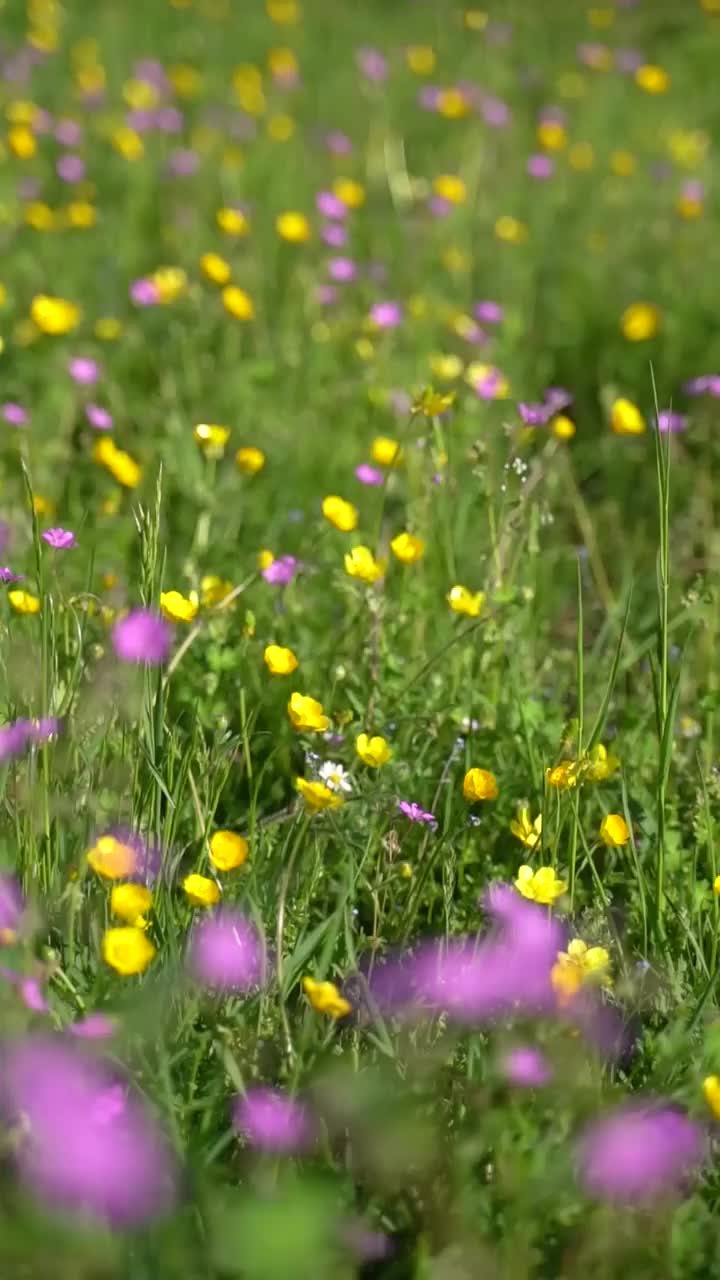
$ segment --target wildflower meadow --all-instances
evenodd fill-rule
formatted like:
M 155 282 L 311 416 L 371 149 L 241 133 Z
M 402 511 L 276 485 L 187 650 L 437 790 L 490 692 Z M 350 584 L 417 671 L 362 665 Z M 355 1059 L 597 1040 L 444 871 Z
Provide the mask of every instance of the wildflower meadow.
M 720 1275 L 720 335 L 717 316 L 720 0 L 480 0 L 3 0 L 0 18 L 0 1272 L 4 1280 L 704 1280 Z

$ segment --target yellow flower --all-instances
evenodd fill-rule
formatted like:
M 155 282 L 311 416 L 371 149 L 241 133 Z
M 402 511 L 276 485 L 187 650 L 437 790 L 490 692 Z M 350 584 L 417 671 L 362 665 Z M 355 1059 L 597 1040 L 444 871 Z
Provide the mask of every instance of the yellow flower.
M 556 962 L 551 971 L 551 981 L 561 1005 L 566 1005 L 587 982 L 606 987 L 612 986 L 612 979 L 609 972 L 610 958 L 606 949 L 598 946 L 589 948 L 581 938 L 571 940 L 566 951 L 558 953 Z
M 198 611 L 198 604 L 190 598 L 185 597 L 176 589 L 161 593 L 160 606 L 164 617 L 173 622 L 188 623 L 193 621 Z
M 138 463 L 125 451 L 118 449 L 111 437 L 103 436 L 95 445 L 93 452 L 93 459 L 106 468 L 117 482 L 128 488 L 134 488 L 139 484 L 142 473 Z
M 268 549 L 262 549 L 258 554 L 258 567 L 261 571 L 269 567 L 273 562 L 275 558 L 273 552 Z
M 111 135 L 111 142 L 115 150 L 126 160 L 133 161 L 140 159 L 144 153 L 144 145 L 141 135 L 128 126 L 118 126 Z
M 246 235 L 249 230 L 249 224 L 245 214 L 237 209 L 225 207 L 218 210 L 216 214 L 217 226 L 228 235 L 238 237 Z M 221 283 L 218 279 L 215 283 Z M 218 255 L 210 255 L 215 257 Z
M 423 76 L 432 74 L 436 64 L 436 56 L 432 46 L 414 45 L 408 47 L 405 52 L 406 63 L 411 71 L 416 75 Z
M 465 182 L 457 175 L 444 174 L 436 177 L 433 181 L 433 190 L 437 196 L 453 205 L 462 205 L 467 199 L 467 188 Z
M 358 182 L 352 179 L 344 177 L 339 177 L 332 183 L 332 190 L 336 197 L 349 208 L 356 209 L 360 207 L 365 203 L 366 195 L 364 187 Z
M 273 76 L 280 78 L 288 78 L 296 76 L 299 71 L 299 65 L 296 53 L 289 47 L 277 47 L 271 49 L 268 54 L 268 68 Z
M 433 353 L 430 357 L 430 367 L 434 376 L 443 381 L 451 381 L 460 377 L 464 368 L 463 360 L 455 353 Z M 454 400 L 454 393 L 449 393 L 445 395 L 438 393 L 432 393 L 432 400 L 439 402 L 447 401 L 444 407 L 439 410 L 440 413 L 445 412 L 447 408 L 450 408 Z M 426 416 L 438 416 L 431 413 Z
M 182 881 L 182 887 L 191 904 L 200 907 L 210 907 L 216 905 L 220 899 L 220 889 L 214 880 L 196 873 L 191 873 Z
M 212 283 L 224 287 L 229 281 L 231 276 L 231 268 L 229 263 L 219 255 L 213 252 L 206 252 L 200 259 L 200 269 L 205 278 Z
M 16 125 L 8 131 L 7 138 L 8 146 L 15 156 L 21 159 L 32 158 L 37 152 L 37 141 L 32 131 L 24 125 Z
M 248 842 L 244 837 L 230 830 L 221 830 L 214 832 L 210 840 L 210 860 L 219 871 L 227 872 L 235 869 L 244 864 L 247 859 L 249 852 Z
M 634 342 L 648 339 L 654 337 L 658 330 L 660 322 L 660 313 L 658 308 L 652 304 L 641 302 L 630 305 L 623 313 L 621 319 L 621 330 L 626 339 Z
M 262 470 L 265 465 L 266 460 L 265 455 L 262 450 L 254 446 L 245 446 L 238 449 L 235 455 L 235 463 L 241 473 L 247 475 L 253 475 Z
M 358 525 L 358 510 L 352 503 L 336 495 L 329 495 L 322 500 L 322 513 L 326 520 L 338 530 L 344 532 L 352 532 Z
M 441 90 L 437 97 L 437 107 L 438 113 L 447 119 L 459 119 L 469 114 L 470 104 L 466 95 L 456 88 Z
M 534 873 L 530 866 L 524 865 L 519 868 L 517 877 L 514 883 L 516 888 L 524 897 L 544 905 L 551 904 L 566 891 L 566 883 L 558 879 L 553 868 L 548 866 L 539 868 Z
M 296 691 L 292 693 L 287 709 L 289 717 L 294 730 L 308 732 L 325 732 L 329 728 L 330 720 L 324 713 L 322 703 L 310 697 Z
M 121 322 L 113 317 L 102 317 L 97 320 L 94 329 L 95 336 L 102 341 L 112 341 L 116 340 L 121 336 L 123 329 Z
M 407 531 L 402 531 L 391 540 L 390 547 L 395 557 L 404 564 L 416 563 L 423 556 L 425 549 L 425 544 L 423 540 Z
M 230 595 L 234 588 L 233 583 L 216 575 L 204 575 L 200 582 L 202 604 L 206 607 L 214 607 L 222 603 Z
M 579 142 L 570 147 L 568 153 L 568 162 L 571 168 L 578 172 L 588 172 L 594 167 L 595 159 L 595 154 L 593 146 L 587 142 Z
M 465 586 L 457 584 L 446 594 L 446 599 L 450 607 L 454 612 L 474 618 L 478 617 L 482 609 L 485 599 L 485 595 L 482 591 L 472 592 Z
M 193 430 L 193 435 L 195 440 L 209 456 L 217 457 L 222 455 L 223 450 L 231 434 L 230 428 L 221 425 L 201 423 L 196 425 Z
M 145 924 L 144 916 L 150 909 L 152 905 L 152 892 L 142 884 L 125 883 L 112 888 L 110 900 L 110 908 L 113 915 L 139 928 L 143 928 Z
M 190 98 L 198 96 L 202 89 L 202 77 L 196 68 L 189 64 L 181 63 L 170 66 L 168 76 L 177 95 L 183 98 Z
M 39 494 L 35 494 L 33 498 L 33 510 L 37 515 L 44 516 L 52 515 L 56 511 L 55 503 Z
M 414 402 L 412 406 L 412 412 L 430 418 L 438 417 L 452 407 L 456 397 L 455 391 L 443 392 L 436 391 L 428 387 Z M 395 446 L 395 442 L 383 437 L 377 437 L 373 445 L 373 456 L 376 461 L 383 463 L 384 459 L 376 456 L 375 447 L 381 442 Z M 454 366 L 453 376 L 458 376 L 462 369 L 462 363 L 459 370 Z M 441 357 L 441 359 L 452 359 L 452 357 Z M 389 462 L 384 465 L 391 465 Z
M 303 990 L 314 1010 L 336 1019 L 347 1016 L 352 1010 L 352 1006 L 340 993 L 337 987 L 329 981 L 319 982 L 305 976 L 303 980 Z
M 272 676 L 283 676 L 291 674 L 298 668 L 298 660 L 294 652 L 289 648 L 273 644 L 266 646 L 263 656 L 264 661 Z
M 611 409 L 611 427 L 614 433 L 620 435 L 638 435 L 644 433 L 646 429 L 646 424 L 639 409 L 630 400 L 621 397 L 615 400 Z
M 599 837 L 608 847 L 619 847 L 628 843 L 630 838 L 630 832 L 624 817 L 619 814 L 608 814 L 603 817 L 599 831 Z
M 102 955 L 106 963 L 122 976 L 130 976 L 143 973 L 155 957 L 156 948 L 141 928 L 127 926 L 107 929 L 102 940 Z
M 64 299 L 47 295 L 36 295 L 32 300 L 30 312 L 32 320 L 37 327 L 44 333 L 52 336 L 67 334 L 76 328 L 80 321 L 81 315 L 80 307 Z
M 222 301 L 226 312 L 234 318 L 243 321 L 249 321 L 254 318 L 255 312 L 253 301 L 246 291 L 236 285 L 226 285 L 222 291 Z
M 635 70 L 635 83 L 646 92 L 652 94 L 661 94 L 666 92 L 670 85 L 670 76 L 663 68 L 652 64 L 646 64 Z
M 635 173 L 637 166 L 637 161 L 635 156 L 630 152 L 624 149 L 616 149 L 611 153 L 610 164 L 612 171 L 618 176 L 627 177 L 631 176 Z
M 135 871 L 137 856 L 135 850 L 129 845 L 111 835 L 102 835 L 87 853 L 86 857 L 88 863 L 97 874 L 108 880 L 125 879 Z
M 340 806 L 343 802 L 342 795 L 332 790 L 321 781 L 309 781 L 300 777 L 296 777 L 296 787 L 302 796 L 308 813 L 315 813 Z
M 372 441 L 371 452 L 373 460 L 380 465 L 391 467 L 396 467 L 402 464 L 402 450 L 400 444 L 394 439 L 383 436 L 378 436 Z
M 307 242 L 311 236 L 310 223 L 304 214 L 292 211 L 287 211 L 278 216 L 275 224 L 278 235 L 287 242 L 297 244 Z
M 511 833 L 516 836 L 528 849 L 535 849 L 541 840 L 542 830 L 542 815 L 540 814 L 533 820 L 531 820 L 528 807 L 522 805 L 518 810 L 517 817 L 511 821 L 510 826 Z
M 720 874 L 714 878 L 712 889 L 713 887 L 713 892 L 716 896 L 720 897 Z
M 39 598 L 24 590 L 20 589 L 13 589 L 8 592 L 8 599 L 11 606 L 18 614 L 37 614 L 40 610 L 40 602 Z
M 540 146 L 549 151 L 560 151 L 567 145 L 567 134 L 564 125 L 554 120 L 540 121 L 537 130 L 537 138 Z
M 704 1098 L 715 1119 L 720 1119 L 720 1078 L 716 1075 L 711 1075 L 706 1077 L 703 1081 L 702 1089 Z
M 463 782 L 463 795 L 465 799 L 471 802 L 496 799 L 498 793 L 498 789 L 496 777 L 492 772 L 483 768 L 473 767 L 466 773 Z
M 562 414 L 557 416 L 551 421 L 550 428 L 553 435 L 558 439 L 562 441 L 566 441 L 572 439 L 576 433 L 576 427 L 574 422 L 567 416 Z
M 585 764 L 583 776 L 586 781 L 597 783 L 604 781 L 611 776 L 620 767 L 620 759 L 608 754 L 607 750 L 603 744 L 597 744 L 590 753 Z
M 301 21 L 302 12 L 301 7 L 297 0 L 266 0 L 266 10 L 269 18 L 278 25 L 296 25 Z
M 365 764 L 373 768 L 377 768 L 387 763 L 392 755 L 391 749 L 385 738 L 379 735 L 370 737 L 365 733 L 361 733 L 356 739 L 355 745 L 358 756 Z
M 615 10 L 611 8 L 590 8 L 587 15 L 589 24 L 596 29 L 606 29 L 612 26 L 615 20 Z
M 483 30 L 487 25 L 489 18 L 488 13 L 482 10 L 473 9 L 471 10 L 466 10 L 464 14 L 464 22 L 465 26 L 468 30 L 479 31 Z
M 549 786 L 561 789 L 568 789 L 577 786 L 577 776 L 578 772 L 576 763 L 568 759 L 564 759 L 552 768 L 546 768 L 546 779 Z
M 292 117 L 284 113 L 280 113 L 270 117 L 267 122 L 266 128 L 267 134 L 273 141 L 283 142 L 288 141 L 293 137 L 296 129 L 295 121 Z
M 523 243 L 527 240 L 529 232 L 526 225 L 511 215 L 503 215 L 496 220 L 495 227 L 495 234 L 497 238 L 505 242 L 515 244 Z
M 675 206 L 676 210 L 681 217 L 687 220 L 693 220 L 698 218 L 702 215 L 704 208 L 703 200 L 681 193 L 677 198 Z
M 165 305 L 169 305 L 180 297 L 188 290 L 188 279 L 187 274 L 183 268 L 174 266 L 159 267 L 151 274 L 150 278 L 158 293 L 160 302 Z
M 361 544 L 353 547 L 350 552 L 344 554 L 344 564 L 346 573 L 350 576 L 358 578 L 363 581 L 371 583 L 383 577 L 386 569 L 386 561 L 382 559 L 378 560 L 367 546 Z
M 40 201 L 33 201 L 26 205 L 24 213 L 24 220 L 27 225 L 38 231 L 47 231 L 52 230 L 55 225 L 55 215 L 50 207 L 46 204 Z

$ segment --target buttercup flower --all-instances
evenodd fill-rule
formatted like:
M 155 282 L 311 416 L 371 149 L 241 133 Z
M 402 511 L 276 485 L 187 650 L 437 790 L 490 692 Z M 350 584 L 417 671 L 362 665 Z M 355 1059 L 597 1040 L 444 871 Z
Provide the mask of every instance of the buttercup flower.
M 644 433 L 646 429 L 646 424 L 639 410 L 632 402 L 625 398 L 619 398 L 613 403 L 611 411 L 611 428 L 617 435 L 636 435 Z
M 128 488 L 136 488 L 141 478 L 141 470 L 137 462 L 126 452 L 118 448 L 110 437 L 104 437 L 95 444 L 93 451 L 93 459 L 108 470 L 119 483 Z
M 538 814 L 535 819 L 531 820 L 528 807 L 523 806 L 518 809 L 517 817 L 510 822 L 510 831 L 529 849 L 535 849 L 541 841 L 542 833 L 542 814 Z
M 193 621 L 198 611 L 198 603 L 184 596 L 176 590 L 161 593 L 160 602 L 161 610 L 165 618 L 172 622 L 183 623 L 189 623 Z
M 356 739 L 355 745 L 357 754 L 364 763 L 373 768 L 377 768 L 388 762 L 392 755 L 391 749 L 385 738 L 379 735 L 370 737 L 365 733 L 361 733 Z
M 136 849 L 109 833 L 98 838 L 95 844 L 86 854 L 88 864 L 101 876 L 106 879 L 113 880 L 125 879 L 135 873 L 137 862 Z
M 618 847 L 627 844 L 630 838 L 630 832 L 624 817 L 619 814 L 608 814 L 603 817 L 600 827 L 599 834 L 601 840 L 610 847 Z
M 234 589 L 232 582 L 215 575 L 204 575 L 201 579 L 200 585 L 201 591 L 201 598 L 203 606 L 209 608 L 214 608 L 226 601 Z
M 276 218 L 276 229 L 279 236 L 290 243 L 303 243 L 309 240 L 311 235 L 311 229 L 308 219 L 304 214 L 296 212 L 285 212 Z
M 639 302 L 631 305 L 623 313 L 621 319 L 621 329 L 624 336 L 631 341 L 640 341 L 651 338 L 657 333 L 660 321 L 660 313 L 658 307 L 648 303 Z
M 193 430 L 194 439 L 209 456 L 216 457 L 221 456 L 225 446 L 230 437 L 230 428 L 217 424 L 200 423 L 195 426 Z
M 358 509 L 351 503 L 333 494 L 324 498 L 322 504 L 322 513 L 326 520 L 338 530 L 344 532 L 352 532 L 358 525 Z
M 498 794 L 497 780 L 491 771 L 476 767 L 470 769 L 465 775 L 463 782 L 463 794 L 465 799 L 471 802 L 495 799 Z
M 144 973 L 156 955 L 156 949 L 142 928 L 131 926 L 106 929 L 102 942 L 102 955 L 107 964 L 122 976 L 132 976 Z
M 523 897 L 544 905 L 550 905 L 567 890 L 567 884 L 559 879 L 552 867 L 541 867 L 534 871 L 530 866 L 522 865 L 514 882 L 515 887 Z
M 546 768 L 546 779 L 549 786 L 559 789 L 568 789 L 576 786 L 578 778 L 578 768 L 574 761 L 566 759 L 561 761 L 556 766 Z
M 40 599 L 29 592 L 19 588 L 8 591 L 8 601 L 15 612 L 26 615 L 39 613 L 40 609 Z
M 291 696 L 288 706 L 288 714 L 293 728 L 302 732 L 324 732 L 329 728 L 330 720 L 324 713 L 322 703 L 312 698 L 295 691 Z
M 152 665 L 160 664 L 166 660 L 171 645 L 172 633 L 166 621 L 150 610 L 140 608 L 133 610 L 114 624 L 112 635 L 112 643 L 115 653 L 122 661 L 137 663 L 143 662 Z
M 235 285 L 226 285 L 222 291 L 222 302 L 226 312 L 234 318 L 241 321 L 249 321 L 254 318 L 255 310 L 253 302 L 249 294 L 243 289 Z
M 371 452 L 373 461 L 383 466 L 390 467 L 396 467 L 402 464 L 402 449 L 398 442 L 390 437 L 378 436 L 372 441 Z
M 610 973 L 610 956 L 604 947 L 589 947 L 582 939 L 576 938 L 569 942 L 566 951 L 560 951 L 551 973 L 551 981 L 561 1004 L 567 1004 L 587 982 L 607 987 L 613 985 Z
M 216 220 L 220 229 L 229 235 L 237 237 L 246 235 L 249 230 L 249 224 L 246 216 L 241 210 L 234 208 L 221 208 L 216 215 Z M 213 258 L 217 255 L 205 255 Z
M 597 744 L 583 763 L 583 779 L 592 783 L 598 783 L 604 781 L 615 773 L 621 764 L 618 758 L 609 754 L 603 744 Z
M 182 881 L 182 887 L 191 905 L 201 907 L 210 907 L 216 905 L 220 899 L 220 891 L 215 881 L 197 873 L 191 873 Z
M 229 282 L 231 275 L 231 268 L 229 263 L 219 255 L 211 251 L 202 255 L 200 262 L 200 266 L 202 273 L 209 282 L 223 287 Z
M 652 64 L 643 64 L 635 72 L 635 82 L 646 92 L 652 94 L 660 94 L 666 92 L 670 84 L 670 75 L 662 68 Z
M 335 984 L 329 981 L 319 982 L 307 976 L 303 980 L 303 990 L 314 1010 L 335 1019 L 347 1016 L 352 1010 L 352 1006 L 349 1001 L 342 996 Z
M 310 814 L 337 807 L 343 803 L 342 795 L 332 789 L 321 781 L 310 781 L 300 777 L 296 777 L 295 784 L 304 801 L 305 806 Z
M 81 312 L 78 306 L 64 299 L 45 295 L 36 295 L 32 301 L 30 314 L 33 322 L 44 334 L 56 336 L 69 333 L 78 326 L 81 318 Z
M 386 569 L 386 561 L 376 559 L 368 547 L 362 544 L 354 547 L 344 555 L 344 562 L 345 570 L 348 575 L 369 583 L 372 583 L 383 577 Z
M 145 923 L 143 917 L 150 909 L 152 905 L 152 892 L 143 885 L 131 883 L 124 883 L 113 887 L 110 899 L 110 910 L 113 915 L 139 928 L 143 928 Z
M 704 1098 L 715 1119 L 720 1120 L 720 1078 L 716 1075 L 708 1075 L 703 1081 L 702 1090 Z
M 475 618 L 479 616 L 485 600 L 485 595 L 482 591 L 472 592 L 467 587 L 458 584 L 452 587 L 448 593 L 446 599 L 452 611 L 470 617 Z
M 273 644 L 266 646 L 263 656 L 264 661 L 272 676 L 285 676 L 290 674 L 298 668 L 298 659 L 290 648 Z
M 407 531 L 402 531 L 391 540 L 390 547 L 395 557 L 404 564 L 412 564 L 417 562 L 425 552 L 425 544 L 423 540 Z
M 233 1108 L 233 1123 L 251 1145 L 276 1154 L 283 1154 L 302 1150 L 307 1144 L 312 1135 L 312 1127 L 307 1109 L 301 1103 L 278 1090 L 257 1086 L 237 1100 Z
M 253 475 L 259 472 L 265 465 L 266 460 L 263 451 L 256 447 L 252 446 L 245 446 L 238 449 L 235 455 L 235 462 L 238 469 L 242 474 Z
M 230 830 L 218 830 L 210 837 L 210 860 L 217 869 L 224 872 L 233 870 L 243 865 L 247 859 L 249 852 L 248 842 L 244 837 Z

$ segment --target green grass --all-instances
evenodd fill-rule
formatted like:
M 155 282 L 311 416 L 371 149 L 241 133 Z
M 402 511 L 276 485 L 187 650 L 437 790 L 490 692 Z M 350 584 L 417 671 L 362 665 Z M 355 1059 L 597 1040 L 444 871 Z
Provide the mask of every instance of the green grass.
M 55 30 L 57 43 L 23 83 L 0 79 L 5 151 L 0 167 L 2 396 L 27 410 L 25 427 L 0 420 L 0 515 L 9 532 L 4 560 L 41 607 L 25 616 L 0 596 L 2 719 L 60 717 L 58 736 L 3 760 L 0 866 L 23 887 L 23 924 L 0 947 L 3 1038 L 57 1032 L 92 1012 L 118 1019 L 113 1040 L 85 1047 L 126 1076 L 159 1120 L 184 1172 L 176 1209 L 136 1230 L 117 1232 L 34 1196 L 15 1174 L 23 1118 L 3 1119 L 0 1224 L 2 1276 L 72 1280 L 212 1280 L 528 1278 L 709 1277 L 718 1268 L 720 1187 L 703 1078 L 718 1073 L 718 748 L 720 601 L 715 398 L 687 396 L 685 382 L 719 368 L 716 72 L 720 25 L 699 3 L 598 7 L 614 20 L 606 31 L 576 5 L 493 4 L 476 31 L 449 2 L 305 3 L 298 25 L 273 24 L 261 1 L 33 6 L 5 0 L 2 33 L 12 51 Z M 592 994 L 625 1024 L 630 1049 L 608 1062 L 560 1016 L 455 1025 L 443 1011 L 406 1020 L 383 1005 L 375 981 L 399 953 L 484 930 L 487 887 L 514 881 L 522 864 L 551 867 L 568 888 L 551 909 L 569 935 L 608 950 L 613 985 Z M 707 1132 L 707 1158 L 687 1184 L 640 1209 L 594 1201 L 577 1178 L 572 1154 L 581 1128 L 615 1102 L 651 1096 L 671 1100 Z M 264 938 L 270 958 L 265 984 L 243 996 L 212 996 L 187 979 L 186 948 L 200 915 L 181 887 L 189 873 L 208 875 Z M 111 889 L 86 860 L 99 836 L 131 831 L 161 859 L 145 933 L 158 952 L 142 976 L 121 976 L 102 959 Z M 259 1083 L 305 1098 L 319 1128 L 315 1147 L 296 1159 L 254 1151 L 231 1127 L 231 1100 Z M 164 667 L 124 665 L 113 652 L 112 628 L 130 606 L 154 609 L 168 590 L 202 597 L 195 617 L 177 625 Z M 671 75 L 667 93 L 647 94 L 628 72 L 581 65 L 582 42 L 640 52 Z M 342 177 L 363 185 L 364 204 L 347 215 L 348 244 L 328 247 L 314 198 Z M 523 425 L 517 406 L 559 385 L 570 391 L 574 438 Z M 503 1052 L 521 1043 L 541 1048 L 554 1072 L 546 1089 L 512 1090 L 499 1069 Z M 295 779 L 315 780 L 327 760 L 349 771 L 344 804 L 313 816 L 304 809 Z M 567 135 L 547 182 L 526 174 L 542 111 L 561 107 Z M 197 92 L 154 100 L 138 83 L 140 58 L 197 70 Z M 176 133 L 150 128 L 134 160 L 116 146 L 131 101 L 144 110 L 177 105 Z M 255 308 L 251 321 L 232 317 L 199 261 L 219 253 Z M 29 320 L 38 294 L 68 299 L 82 310 L 71 332 L 48 336 Z M 402 446 L 402 463 L 366 487 L 353 474 L 383 435 Z M 248 861 L 227 874 L 212 868 L 209 840 L 221 829 L 248 839 Z M 322 701 L 329 734 L 294 731 L 286 707 L 294 690 Z M 335 983 L 352 1010 L 338 1020 L 312 1008 L 301 986 L 306 976 Z M 476 86 L 457 120 L 418 105 L 426 86 Z M 129 290 L 165 266 L 181 270 L 175 298 L 141 307 Z M 121 484 L 92 454 L 106 434 L 141 467 L 138 484 Z M 620 317 L 636 301 L 659 308 L 659 330 L 645 341 L 627 341 Z M 467 198 L 440 218 L 428 212 L 433 180 L 442 174 L 462 177 Z M 347 575 L 343 556 L 360 543 L 389 564 L 374 586 Z M 320 514 L 323 498 L 336 493 L 358 506 L 358 530 L 339 532 Z M 386 1258 L 364 1263 L 347 1239 L 358 1223 L 390 1241 Z M 635 437 L 612 431 L 612 405 L 621 396 L 639 406 L 648 428 Z M 259 571 L 261 550 L 302 562 L 289 586 L 270 585 Z M 538 847 L 525 849 L 509 828 L 523 804 L 544 818 Z M 501 371 L 508 394 L 483 400 L 466 372 L 478 362 Z M 290 88 L 272 80 L 267 57 L 279 46 L 295 51 L 300 76 Z M 462 794 L 471 767 L 495 774 L 498 797 L 471 805 Z M 393 757 L 375 770 L 356 755 L 359 733 L 384 735 Z M 304 213 L 312 235 L 305 244 L 283 242 L 274 223 L 284 210 Z M 457 616 L 445 599 L 455 584 L 486 595 L 479 617 Z M 331 258 L 352 258 L 358 276 L 322 302 Z M 274 678 L 262 658 L 270 643 L 292 648 L 298 671 Z M 473 307 L 485 298 L 502 304 L 504 320 L 472 338 Z M 405 528 L 425 543 L 417 563 L 401 564 L 389 544 Z M 388 80 L 368 81 L 355 56 L 369 46 L 388 58 Z M 228 426 L 227 444 L 210 457 L 192 432 L 203 422 Z M 406 46 L 431 45 L 438 64 L 425 79 L 406 66 Z M 85 181 L 65 184 L 54 167 L 64 149 L 84 158 Z M 372 328 L 371 306 L 391 299 L 404 309 L 397 329 Z M 688 180 L 705 185 L 698 218 L 682 217 L 677 199 Z M 605 815 L 623 815 L 629 841 L 609 848 L 598 835 Z M 67 367 L 78 356 L 100 363 L 98 385 L 76 386 Z M 243 207 L 250 231 L 232 238 L 216 222 L 221 208 Z M 264 99 L 238 96 L 240 63 L 261 71 Z M 658 410 L 687 413 L 687 429 L 671 436 L 652 429 Z M 586 774 L 602 745 L 621 765 L 603 782 Z M 54 551 L 41 537 L 53 525 L 75 531 L 77 548 Z M 546 773 L 563 760 L 579 766 L 577 786 L 554 787 Z M 214 574 L 233 589 L 225 602 L 202 603 L 203 579 Z M 263 469 L 243 475 L 233 458 L 241 446 L 263 450 Z M 455 399 L 440 417 L 417 407 L 429 387 Z M 480 91 L 510 108 L 504 128 L 484 119 Z M 59 119 L 82 124 L 81 141 L 63 148 L 52 136 Z M 84 409 L 92 401 L 113 414 L 112 434 L 91 428 Z M 521 244 L 495 234 L 503 214 L 527 227 Z M 94 209 L 93 226 L 67 225 L 72 200 Z M 353 150 L 333 155 L 324 141 L 329 129 L 346 132 Z M 19 977 L 35 979 L 48 1009 L 31 1009 Z M 79 90 L 78 67 L 105 89 L 95 104 Z M 399 799 L 433 813 L 435 825 L 409 822 Z M 284 142 L 268 134 L 277 116 L 291 116 L 295 133 Z M 172 176 L 179 148 L 195 153 L 196 172 Z M 35 105 L 35 154 L 16 155 Z M 619 149 L 636 158 L 634 173 L 615 173 Z M 578 143 L 592 146 L 591 168 L 576 168 Z M 110 341 L 95 326 L 109 317 L 119 324 Z

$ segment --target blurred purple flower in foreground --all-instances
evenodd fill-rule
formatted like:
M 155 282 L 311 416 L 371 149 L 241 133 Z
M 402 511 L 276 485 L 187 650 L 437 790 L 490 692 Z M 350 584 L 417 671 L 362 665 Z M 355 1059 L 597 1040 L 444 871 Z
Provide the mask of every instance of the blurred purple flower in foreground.
M 240 913 L 230 910 L 221 910 L 196 926 L 191 937 L 189 952 L 189 967 L 194 977 L 205 986 L 219 990 L 234 991 L 247 991 L 260 983 L 264 968 L 264 957 L 262 943 L 253 925 Z
M 97 1040 L 109 1038 L 115 1034 L 118 1028 L 117 1021 L 100 1012 L 90 1014 L 68 1025 L 67 1031 L 72 1035 L 80 1039 Z
M 702 1130 L 678 1109 L 666 1104 L 635 1104 L 619 1107 L 591 1125 L 578 1144 L 578 1176 L 587 1191 L 600 1198 L 625 1202 L 645 1200 L 672 1189 L 678 1189 L 684 1179 L 698 1167 L 703 1157 L 704 1137 Z
M 75 548 L 78 544 L 74 532 L 57 527 L 53 527 L 45 531 L 41 534 L 42 539 L 51 547 L 58 550 L 66 550 Z
M 115 624 L 112 634 L 112 642 L 115 653 L 122 661 L 158 665 L 165 661 L 168 655 L 172 640 L 172 630 L 168 623 L 158 615 L 147 609 L 139 608 L 133 610 Z
M 276 1153 L 289 1153 L 305 1147 L 311 1139 L 312 1128 L 307 1109 L 299 1102 L 278 1090 L 262 1087 L 248 1090 L 245 1096 L 237 1099 L 233 1109 L 233 1123 L 252 1146 Z
M 99 378 L 100 374 L 100 370 L 97 362 L 92 359 L 84 357 L 78 357 L 70 360 L 68 367 L 69 372 L 73 380 L 80 385 L 93 385 Z
M 8 875 L 0 874 L 0 944 L 9 942 L 14 939 L 24 907 L 23 899 L 18 883 Z
M 688 424 L 688 420 L 687 416 L 676 412 L 672 410 L 661 410 L 658 415 L 658 428 L 662 433 L 669 432 L 673 433 L 685 430 Z
M 531 1047 L 524 1046 L 515 1048 L 505 1054 L 500 1064 L 502 1073 L 510 1084 L 523 1088 L 531 1088 L 542 1087 L 550 1081 L 552 1074 L 546 1061 L 540 1051 Z
M 168 1210 L 176 1197 L 177 1175 L 174 1159 L 147 1111 L 125 1085 L 120 1084 L 103 1063 L 88 1057 L 61 1040 L 48 1036 L 27 1038 L 7 1046 L 3 1052 L 0 1100 L 8 1122 L 16 1125 L 21 1117 L 25 1136 L 17 1148 L 16 1160 L 22 1178 L 39 1197 L 55 1209 L 65 1209 L 119 1226 L 133 1225 Z

